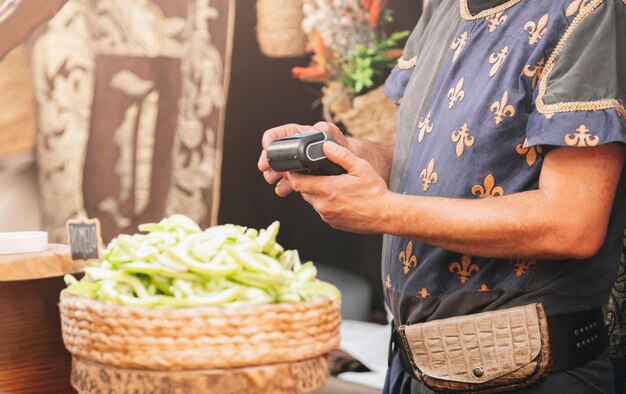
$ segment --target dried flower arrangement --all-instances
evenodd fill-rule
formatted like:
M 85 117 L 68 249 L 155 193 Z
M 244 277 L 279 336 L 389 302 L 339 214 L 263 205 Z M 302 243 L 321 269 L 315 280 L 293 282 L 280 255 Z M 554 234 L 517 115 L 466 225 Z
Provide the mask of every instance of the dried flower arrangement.
M 376 142 L 388 144 L 394 142 L 396 107 L 385 98 L 381 86 L 402 52 L 398 47 L 400 41 L 409 35 L 408 31 L 397 32 L 387 35 L 383 28 L 392 21 L 392 12 L 387 6 L 388 0 L 304 0 L 303 5 L 304 18 L 302 28 L 309 38 L 309 49 L 313 52 L 311 64 L 307 67 L 295 67 L 292 72 L 294 77 L 305 82 L 324 83 L 322 102 L 327 120 L 344 123 L 350 133 L 368 138 Z

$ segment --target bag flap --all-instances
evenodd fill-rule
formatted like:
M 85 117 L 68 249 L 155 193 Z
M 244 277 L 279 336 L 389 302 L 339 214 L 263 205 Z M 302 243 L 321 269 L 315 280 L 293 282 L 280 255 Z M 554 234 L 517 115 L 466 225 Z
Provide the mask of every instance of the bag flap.
M 484 383 L 511 373 L 529 364 L 538 357 L 541 351 L 548 343 L 547 319 L 541 304 L 532 304 L 526 306 L 445 319 L 419 324 L 400 327 L 401 337 L 412 361 L 423 375 L 442 380 L 467 383 Z

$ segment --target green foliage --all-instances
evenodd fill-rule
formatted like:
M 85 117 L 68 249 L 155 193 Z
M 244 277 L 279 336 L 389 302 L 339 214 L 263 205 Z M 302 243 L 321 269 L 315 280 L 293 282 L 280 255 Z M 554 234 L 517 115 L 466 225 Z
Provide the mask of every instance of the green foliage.
M 340 65 L 341 71 L 338 81 L 353 95 L 360 95 L 382 84 L 384 80 L 396 63 L 396 58 L 389 55 L 391 51 L 397 48 L 400 41 L 409 35 L 410 31 L 404 31 L 400 32 L 395 32 L 388 36 L 378 33 L 375 34 L 375 38 L 373 46 L 369 48 L 362 45 L 357 46 L 355 50 L 350 57 L 343 59 Z M 389 12 L 385 12 L 382 18 L 389 18 L 391 17 Z

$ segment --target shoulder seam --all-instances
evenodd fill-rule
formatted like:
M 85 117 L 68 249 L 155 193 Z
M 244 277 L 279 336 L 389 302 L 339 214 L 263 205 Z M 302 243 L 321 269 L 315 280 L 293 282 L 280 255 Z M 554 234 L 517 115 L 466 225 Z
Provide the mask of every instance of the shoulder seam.
M 601 5 L 607 0 L 591 0 L 593 1 L 585 6 L 574 19 L 561 38 L 547 61 L 543 72 L 539 81 L 539 88 L 537 98 L 535 103 L 537 110 L 547 118 L 551 118 L 554 114 L 563 112 L 586 111 L 597 111 L 610 109 L 614 109 L 626 119 L 626 109 L 623 104 L 616 99 L 607 99 L 591 101 L 582 101 L 566 102 L 551 104 L 546 104 L 544 100 L 547 91 L 548 81 L 561 52 L 569 39 L 578 26 Z

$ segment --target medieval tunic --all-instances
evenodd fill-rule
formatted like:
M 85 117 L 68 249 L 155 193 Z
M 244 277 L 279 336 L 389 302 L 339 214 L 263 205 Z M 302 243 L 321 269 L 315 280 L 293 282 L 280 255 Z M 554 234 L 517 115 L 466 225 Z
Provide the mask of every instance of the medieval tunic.
M 554 148 L 564 146 L 584 149 L 610 143 L 626 144 L 626 0 L 431 0 L 407 44 L 402 57 L 386 83 L 385 91 L 389 97 L 400 105 L 398 131 L 390 183 L 391 191 L 412 195 L 469 199 L 494 198 L 537 189 L 544 158 Z M 605 304 L 616 276 L 626 220 L 626 177 L 621 176 L 604 244 L 595 256 L 586 260 L 555 261 L 506 260 L 460 254 L 411 239 L 386 235 L 383 249 L 383 281 L 386 291 L 386 300 L 397 326 L 541 302 L 550 316 L 598 308 Z M 612 369 L 605 355 L 577 369 L 555 374 L 519 392 L 541 392 L 603 393 L 612 391 Z M 388 374 L 385 393 L 430 392 L 403 371 L 396 353 Z M 589 191 L 589 204 L 593 203 L 593 191 Z M 511 220 L 525 221 L 523 214 Z

